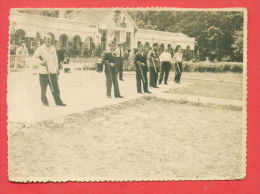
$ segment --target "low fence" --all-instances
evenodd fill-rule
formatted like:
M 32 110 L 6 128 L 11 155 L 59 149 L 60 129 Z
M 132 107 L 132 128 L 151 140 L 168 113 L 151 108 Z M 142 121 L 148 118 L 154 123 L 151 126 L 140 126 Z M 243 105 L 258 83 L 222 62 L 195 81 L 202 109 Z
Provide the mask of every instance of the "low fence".
M 21 57 L 20 56 L 10 55 L 9 58 L 9 68 L 12 69 L 19 69 L 28 68 L 28 62 L 27 62 L 29 58 Z
M 232 72 L 239 73 L 243 72 L 243 63 L 233 62 L 183 62 L 183 71 L 186 72 Z M 100 63 L 101 59 L 97 57 L 88 58 L 80 57 L 72 57 L 74 58 L 69 58 L 68 63 L 69 64 L 62 64 L 63 68 L 72 68 L 77 69 L 92 70 L 96 69 L 96 63 Z M 9 58 L 9 67 L 11 70 L 24 69 L 37 69 L 38 65 L 33 63 L 33 61 L 31 57 L 25 58 L 21 58 L 17 56 L 11 55 Z M 127 71 L 134 71 L 133 58 L 130 58 L 130 59 L 124 62 L 124 70 Z M 172 65 L 172 70 L 174 70 L 174 68 Z

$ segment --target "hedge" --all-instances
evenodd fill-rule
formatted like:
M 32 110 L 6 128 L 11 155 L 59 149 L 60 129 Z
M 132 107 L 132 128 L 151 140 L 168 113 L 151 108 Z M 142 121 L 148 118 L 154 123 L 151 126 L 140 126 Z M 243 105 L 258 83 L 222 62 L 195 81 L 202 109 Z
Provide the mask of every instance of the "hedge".
M 216 63 L 210 62 L 195 62 L 197 63 L 189 62 L 184 62 L 183 65 L 183 71 L 186 72 L 232 72 L 239 73 L 243 72 L 243 63 L 231 62 L 214 62 Z
M 229 72 L 242 73 L 243 71 L 243 63 L 233 62 L 205 62 L 201 61 L 203 62 L 183 62 L 183 72 Z M 84 69 L 95 69 L 96 67 L 95 62 L 99 60 L 98 59 L 92 60 L 83 60 L 79 61 L 75 60 L 75 62 L 72 58 L 71 62 L 78 63 L 84 63 Z M 134 70 L 133 67 L 132 63 L 129 63 L 127 66 L 125 63 L 124 67 L 125 71 L 130 71 Z M 174 70 L 174 68 L 171 69 Z

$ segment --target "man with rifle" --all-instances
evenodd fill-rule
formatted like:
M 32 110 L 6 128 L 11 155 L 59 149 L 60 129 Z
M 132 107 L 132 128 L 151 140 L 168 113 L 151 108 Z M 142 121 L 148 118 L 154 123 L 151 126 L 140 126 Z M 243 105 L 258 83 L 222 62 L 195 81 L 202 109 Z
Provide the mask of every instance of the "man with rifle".
M 182 73 L 182 69 L 183 55 L 181 46 L 178 45 L 176 48 L 176 52 L 177 51 L 174 55 L 173 57 L 173 61 L 175 65 L 175 76 L 174 81 L 175 83 L 180 84 L 181 75 Z
M 66 106 L 62 101 L 60 97 L 60 92 L 58 82 L 59 68 L 58 64 L 57 53 L 55 48 L 52 44 L 52 37 L 49 33 L 44 36 L 44 44 L 43 44 L 37 48 L 33 56 L 33 58 L 40 60 L 40 64 L 38 69 L 39 73 L 39 78 L 41 89 L 41 100 L 44 106 L 49 106 L 49 104 L 48 100 L 46 96 L 47 87 L 49 84 L 54 99 L 57 106 Z
M 148 86 L 147 71 L 148 73 L 147 59 L 146 55 L 144 53 L 143 49 L 143 45 L 141 44 L 139 44 L 138 51 L 134 59 L 134 63 L 136 71 L 136 81 L 137 91 L 138 93 L 142 93 L 141 84 L 142 81 L 143 85 L 143 89 L 144 93 L 152 93 L 148 91 Z
M 161 84 L 164 78 L 164 84 L 167 85 L 167 84 L 169 73 L 171 66 L 172 58 L 170 53 L 169 52 L 169 47 L 167 48 L 165 48 L 163 53 L 160 56 L 161 70 L 159 80 L 159 84 Z
M 104 52 L 102 58 L 101 63 L 106 66 L 105 67 L 106 84 L 106 88 L 107 92 L 106 91 L 107 98 L 111 98 L 111 92 L 112 84 L 114 87 L 114 94 L 115 98 L 123 98 L 120 94 L 118 83 L 117 73 L 116 64 L 117 60 L 116 59 L 115 49 L 115 45 L 114 43 L 110 43 L 109 46 L 109 51 Z
M 115 50 L 116 58 L 117 61 L 116 62 L 117 70 L 119 74 L 119 80 L 124 81 L 123 78 L 123 68 L 124 56 L 123 43 L 119 43 L 118 46 L 119 47 Z
M 148 57 L 149 66 L 150 74 L 150 80 L 149 85 L 154 88 L 158 88 L 157 85 L 158 75 L 160 66 L 159 55 L 158 45 L 159 44 L 155 43 L 154 42 L 152 50 L 149 52 Z

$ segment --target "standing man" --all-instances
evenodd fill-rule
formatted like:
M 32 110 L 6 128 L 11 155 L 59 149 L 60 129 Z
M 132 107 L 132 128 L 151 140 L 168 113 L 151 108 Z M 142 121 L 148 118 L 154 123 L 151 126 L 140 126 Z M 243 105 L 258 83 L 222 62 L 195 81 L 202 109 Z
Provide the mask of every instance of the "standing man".
M 112 83 L 114 87 L 114 94 L 115 98 L 123 98 L 120 94 L 117 77 L 116 63 L 115 44 L 111 43 L 109 45 L 109 51 L 106 51 L 103 55 L 101 63 L 104 65 L 105 65 L 106 86 L 107 92 L 106 91 L 107 98 L 111 98 L 111 93 Z
M 150 74 L 150 81 L 149 85 L 154 88 L 158 88 L 157 85 L 158 76 L 159 70 L 160 65 L 159 56 L 158 44 L 156 43 L 154 43 L 152 48 L 148 55 L 149 66 Z
M 65 54 L 65 49 L 62 47 L 58 47 L 57 51 L 57 55 L 58 59 L 59 71 L 62 67 L 62 63 L 64 62 L 66 53 Z
M 16 59 L 15 68 L 21 68 L 25 66 L 25 61 L 28 56 L 28 52 L 25 42 L 22 42 L 19 48 L 17 48 L 16 53 Z
M 180 84 L 181 75 L 182 73 L 182 69 L 183 55 L 181 46 L 177 46 L 177 49 L 176 47 L 177 52 L 174 54 L 173 59 L 173 60 L 175 64 L 175 80 L 174 78 L 175 83 Z
M 130 62 L 130 58 L 131 50 L 130 48 L 129 50 L 125 51 L 124 55 L 123 62 L 125 69 L 129 69 Z
M 145 55 L 143 50 L 143 46 L 144 45 L 140 44 L 138 49 L 139 49 L 137 54 L 136 55 L 134 59 L 134 61 L 136 72 L 136 81 L 137 91 L 138 93 L 142 93 L 141 81 L 143 84 L 143 89 L 144 93 L 152 93 L 148 90 L 148 86 L 147 71 L 148 73 L 147 59 L 146 55 Z
M 115 52 L 116 53 L 117 67 L 119 74 L 119 80 L 124 81 L 123 78 L 123 64 L 124 56 L 123 45 L 124 44 L 120 43 L 119 42 L 118 47 Z
M 159 84 L 161 84 L 164 77 L 164 84 L 167 85 L 168 78 L 170 69 L 171 68 L 171 64 L 172 58 L 170 53 L 169 52 L 168 48 L 165 48 L 163 53 L 160 55 L 161 71 L 160 70 Z
M 44 38 L 44 44 L 37 48 L 33 56 L 35 58 L 39 59 L 41 62 L 39 66 L 39 78 L 41 89 L 41 98 L 43 105 L 48 106 L 49 106 L 49 104 L 46 96 L 47 86 L 50 85 L 50 88 L 56 104 L 58 106 L 66 106 L 62 101 L 60 97 L 60 92 L 57 77 L 59 73 L 58 61 L 57 57 L 57 53 L 55 48 L 52 44 L 52 37 L 50 34 L 46 34 Z

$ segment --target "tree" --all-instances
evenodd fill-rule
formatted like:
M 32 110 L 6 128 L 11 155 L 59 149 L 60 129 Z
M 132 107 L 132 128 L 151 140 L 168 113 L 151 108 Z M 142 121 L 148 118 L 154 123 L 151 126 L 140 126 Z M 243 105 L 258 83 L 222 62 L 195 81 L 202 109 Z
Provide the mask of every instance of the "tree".
M 234 40 L 235 40 L 233 44 L 232 43 L 232 47 L 234 50 L 234 55 L 237 61 L 243 61 L 243 31 L 236 31 L 234 34 Z
M 234 50 L 233 45 L 236 39 L 235 32 L 243 30 L 243 12 L 233 11 L 191 11 L 187 12 L 181 11 L 129 11 L 129 13 L 133 19 L 136 23 L 138 27 L 145 29 L 159 30 L 162 31 L 176 32 L 176 33 L 180 32 L 196 39 L 197 43 L 196 48 L 198 51 L 200 60 L 205 60 L 206 57 L 210 57 L 211 60 L 220 60 L 224 57 L 228 57 L 232 60 L 238 60 L 237 54 Z

